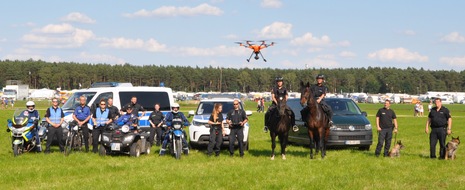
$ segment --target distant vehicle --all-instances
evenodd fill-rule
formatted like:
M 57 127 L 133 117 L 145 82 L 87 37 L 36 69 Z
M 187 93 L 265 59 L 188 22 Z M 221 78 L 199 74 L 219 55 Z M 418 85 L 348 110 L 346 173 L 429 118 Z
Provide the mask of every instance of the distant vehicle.
M 17 100 L 24 100 L 28 98 L 29 94 L 29 86 L 27 85 L 6 85 L 3 89 L 3 93 L 2 98 L 12 99 L 16 101 Z
M 333 126 L 331 127 L 327 146 L 332 147 L 358 147 L 362 150 L 369 150 L 370 147 L 373 141 L 372 127 L 367 117 L 367 112 L 362 112 L 355 102 L 351 99 L 345 98 L 325 98 L 325 100 L 331 107 L 334 113 L 332 118 L 333 122 Z M 303 108 L 300 103 L 300 99 L 288 99 L 287 103 L 290 108 L 295 112 L 296 124 L 299 127 L 299 131 L 295 133 L 290 131 L 289 136 L 289 141 L 291 142 L 308 145 L 310 142 L 308 135 L 307 129 L 304 125 L 300 112 Z
M 214 98 L 210 99 L 201 100 L 196 111 L 190 110 L 188 117 L 194 116 L 194 117 L 189 128 L 189 142 L 192 147 L 197 147 L 203 145 L 208 145 L 210 136 L 210 127 L 208 121 L 212 112 L 215 103 L 221 103 L 223 107 L 222 114 L 224 119 L 225 133 L 226 134 L 223 138 L 223 145 L 229 145 L 229 138 L 230 130 L 228 124 L 226 124 L 226 116 L 229 111 L 233 109 L 233 105 L 234 99 L 230 98 Z M 244 127 L 244 148 L 248 151 L 249 143 L 249 123 L 246 123 Z M 244 106 L 239 99 L 240 104 L 238 108 L 244 110 Z M 250 111 L 245 112 L 249 116 L 253 113 Z

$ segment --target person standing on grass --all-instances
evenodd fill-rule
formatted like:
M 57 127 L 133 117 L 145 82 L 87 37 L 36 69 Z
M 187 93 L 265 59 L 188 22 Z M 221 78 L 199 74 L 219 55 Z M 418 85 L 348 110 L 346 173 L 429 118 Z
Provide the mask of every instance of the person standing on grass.
M 47 109 L 46 112 L 45 117 L 47 122 L 49 126 L 47 128 L 48 132 L 47 133 L 47 139 L 46 148 L 44 152 L 46 154 L 50 153 L 50 147 L 54 138 L 56 136 L 59 146 L 61 152 L 65 151 L 64 150 L 64 146 L 62 138 L 63 136 L 63 130 L 61 126 L 64 120 L 64 113 L 60 107 L 58 107 L 59 103 L 57 98 L 53 98 L 52 101 L 53 106 Z
M 243 131 L 244 127 L 248 120 L 247 116 L 244 110 L 238 109 L 240 108 L 239 103 L 238 99 L 234 100 L 233 105 L 234 109 L 229 111 L 227 115 L 226 121 L 229 125 L 230 127 L 229 142 L 229 146 L 230 156 L 232 157 L 234 154 L 234 144 L 236 140 L 236 136 L 237 137 L 240 155 L 240 157 L 244 157 L 243 143 L 244 135 Z
M 208 146 L 207 151 L 208 156 L 211 156 L 212 152 L 215 151 L 215 156 L 219 156 L 220 152 L 220 148 L 222 144 L 223 140 L 223 136 L 225 136 L 223 122 L 222 108 L 222 104 L 218 103 L 216 103 L 215 102 L 213 111 L 210 117 L 208 123 L 211 127 L 210 128 L 210 137 Z
M 87 99 L 84 95 L 79 97 L 80 103 L 80 105 L 76 107 L 72 117 L 75 120 L 70 123 L 70 126 L 78 126 L 82 129 L 83 139 L 85 146 L 85 151 L 88 152 L 89 150 L 89 129 L 87 125 L 87 124 L 91 118 L 91 111 L 90 107 L 86 105 L 87 101 Z
M 92 119 L 94 127 L 93 126 L 92 135 L 92 142 L 93 148 L 92 152 L 97 154 L 98 150 L 99 138 L 101 137 L 104 131 L 106 126 L 108 126 L 108 124 L 112 123 L 112 118 L 115 117 L 111 115 L 110 111 L 106 106 L 105 100 L 103 99 L 101 100 L 100 101 L 100 109 L 95 109 L 92 115 Z
M 430 158 L 435 159 L 436 157 L 436 145 L 439 140 L 440 146 L 440 155 L 439 159 L 444 159 L 445 157 L 446 145 L 445 147 L 446 134 L 449 135 L 451 134 L 452 120 L 450 112 L 446 107 L 442 106 L 442 102 L 440 98 L 436 98 L 434 101 L 437 107 L 433 107 L 430 112 L 426 123 L 425 132 L 427 134 L 429 133 L 430 143 Z M 431 127 L 431 134 L 429 131 L 429 127 Z
M 387 157 L 391 145 L 392 135 L 393 131 L 396 135 L 397 134 L 398 126 L 396 116 L 394 110 L 390 109 L 390 100 L 385 100 L 384 107 L 379 109 L 376 115 L 376 123 L 378 134 L 378 143 L 375 152 L 375 157 L 379 157 L 380 154 L 384 143 L 384 157 Z
M 156 146 L 160 146 L 161 141 L 163 132 L 162 126 L 164 118 L 164 116 L 162 112 L 160 110 L 160 106 L 158 103 L 154 105 L 154 110 L 150 115 L 148 120 L 150 124 L 150 130 L 149 128 L 150 133 L 149 142 L 153 145 L 155 140 L 156 140 Z M 157 139 L 154 139 L 155 138 L 155 134 L 157 134 Z

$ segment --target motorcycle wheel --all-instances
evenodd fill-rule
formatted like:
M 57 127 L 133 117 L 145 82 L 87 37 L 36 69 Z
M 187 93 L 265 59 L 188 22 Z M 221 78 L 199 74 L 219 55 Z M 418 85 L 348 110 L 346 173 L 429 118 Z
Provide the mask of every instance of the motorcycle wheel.
M 15 144 L 13 148 L 13 152 L 15 157 L 20 155 L 22 153 L 21 149 L 18 144 Z
M 180 139 L 176 139 L 175 142 L 176 149 L 175 152 L 176 150 L 175 155 L 176 159 L 181 159 L 182 149 L 182 143 Z
M 140 146 L 138 142 L 135 142 L 131 145 L 130 150 L 130 156 L 135 157 L 139 157 L 140 155 L 141 150 Z
M 70 154 L 73 149 L 74 139 L 74 137 L 72 133 L 71 132 L 67 135 L 69 136 L 66 138 L 65 146 L 64 155 L 67 156 Z

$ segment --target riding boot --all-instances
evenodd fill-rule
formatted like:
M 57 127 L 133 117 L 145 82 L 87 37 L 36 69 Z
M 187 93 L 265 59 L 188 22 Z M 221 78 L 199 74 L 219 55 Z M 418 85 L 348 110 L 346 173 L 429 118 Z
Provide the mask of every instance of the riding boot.
M 166 151 L 167 150 L 162 148 L 160 151 L 159 156 L 164 156 Z
M 266 134 L 268 131 L 268 127 L 266 126 L 269 126 L 269 122 L 270 110 L 268 110 L 265 115 L 265 122 L 264 120 L 265 125 L 263 129 L 263 130 Z

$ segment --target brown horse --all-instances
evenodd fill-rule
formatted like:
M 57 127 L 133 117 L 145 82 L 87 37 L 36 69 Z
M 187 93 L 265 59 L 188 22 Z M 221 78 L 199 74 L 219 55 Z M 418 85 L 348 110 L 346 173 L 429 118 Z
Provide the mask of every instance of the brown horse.
M 308 129 L 308 133 L 310 140 L 310 158 L 313 159 L 314 157 L 313 152 L 313 148 L 317 149 L 316 150 L 316 155 L 321 149 L 321 155 L 323 159 L 326 155 L 326 145 L 328 138 L 330 130 L 329 129 L 329 119 L 323 110 L 320 104 L 315 100 L 311 91 L 309 81 L 305 85 L 301 80 L 300 84 L 301 96 L 300 101 L 302 105 L 306 105 L 306 107 L 301 111 L 302 115 L 302 119 L 305 123 Z
M 270 125 L 269 127 L 271 140 L 272 142 L 272 151 L 271 160 L 274 160 L 275 156 L 276 138 L 276 136 L 278 136 L 281 147 L 281 151 L 282 159 L 286 159 L 285 153 L 286 154 L 285 150 L 288 142 L 288 138 L 289 132 L 291 125 L 291 120 L 289 112 L 287 111 L 286 100 L 284 99 L 279 103 L 274 111 L 275 113 L 271 113 L 270 120 Z M 279 117 L 276 117 L 277 113 L 275 112 L 279 110 Z

